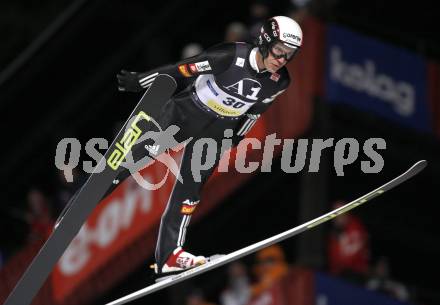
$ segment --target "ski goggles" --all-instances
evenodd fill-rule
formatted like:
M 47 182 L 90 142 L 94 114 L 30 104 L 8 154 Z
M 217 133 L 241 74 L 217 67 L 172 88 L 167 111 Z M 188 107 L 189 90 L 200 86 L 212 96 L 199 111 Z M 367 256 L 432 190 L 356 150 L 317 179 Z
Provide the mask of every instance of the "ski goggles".
M 297 52 L 300 49 L 298 48 L 292 48 L 291 47 L 292 51 L 286 52 L 283 48 L 276 44 L 269 49 L 269 50 L 271 54 L 275 59 L 279 59 L 283 58 L 287 61 L 288 61 L 293 58 L 293 57 Z

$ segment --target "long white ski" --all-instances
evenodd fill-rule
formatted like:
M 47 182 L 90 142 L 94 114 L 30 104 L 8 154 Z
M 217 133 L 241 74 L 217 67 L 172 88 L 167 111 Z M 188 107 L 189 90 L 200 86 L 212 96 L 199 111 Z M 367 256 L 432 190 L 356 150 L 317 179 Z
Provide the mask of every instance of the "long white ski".
M 350 210 L 363 204 L 373 198 L 378 196 L 391 189 L 399 185 L 417 174 L 425 168 L 427 164 L 427 160 L 421 160 L 416 163 L 404 173 L 376 189 L 354 200 L 339 208 L 296 227 L 246 247 L 218 258 L 198 267 L 191 269 L 179 274 L 170 277 L 107 304 L 105 305 L 117 305 L 124 304 L 175 284 L 231 262 L 253 253 L 259 250 L 289 238 L 312 228 L 330 220 Z

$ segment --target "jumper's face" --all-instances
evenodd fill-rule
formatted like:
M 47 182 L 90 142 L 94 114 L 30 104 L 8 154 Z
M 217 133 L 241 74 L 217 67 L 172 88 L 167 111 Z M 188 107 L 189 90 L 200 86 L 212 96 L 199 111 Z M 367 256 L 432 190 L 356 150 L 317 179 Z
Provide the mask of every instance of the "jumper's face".
M 294 55 L 298 49 L 296 48 L 290 48 L 286 46 L 282 43 L 279 42 L 273 45 L 264 61 L 266 69 L 273 74 L 275 72 L 285 65 Z

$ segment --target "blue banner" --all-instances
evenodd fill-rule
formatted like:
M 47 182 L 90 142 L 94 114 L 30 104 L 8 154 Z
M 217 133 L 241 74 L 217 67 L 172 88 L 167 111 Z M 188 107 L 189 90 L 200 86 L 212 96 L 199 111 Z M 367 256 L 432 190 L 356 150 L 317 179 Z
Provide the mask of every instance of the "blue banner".
M 427 64 L 424 58 L 403 49 L 383 43 L 348 30 L 334 25 L 329 25 L 326 52 L 326 91 L 327 99 L 334 103 L 345 103 L 366 111 L 373 112 L 383 117 L 415 129 L 431 132 L 432 129 L 427 97 Z
M 408 303 L 404 303 L 382 294 L 367 290 L 363 288 L 329 276 L 318 272 L 315 272 L 315 282 L 316 304 L 319 305 L 411 305 Z

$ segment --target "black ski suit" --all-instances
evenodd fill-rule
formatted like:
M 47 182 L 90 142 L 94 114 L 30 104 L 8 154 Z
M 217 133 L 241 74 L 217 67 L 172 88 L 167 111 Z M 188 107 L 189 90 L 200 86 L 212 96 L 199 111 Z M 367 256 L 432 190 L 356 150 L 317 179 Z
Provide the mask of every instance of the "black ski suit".
M 174 249 L 184 245 L 187 227 L 191 219 L 191 215 L 199 201 L 201 188 L 212 172 L 215 167 L 201 172 L 202 180 L 198 181 L 193 177 L 191 169 L 191 157 L 193 153 L 193 145 L 199 138 L 211 138 L 220 143 L 225 137 L 224 131 L 231 128 L 234 132 L 233 141 L 236 145 L 251 128 L 259 117 L 271 104 L 276 97 L 286 89 L 290 82 L 288 71 L 284 66 L 274 74 L 267 71 L 259 71 L 255 60 L 258 49 L 252 45 L 244 43 L 226 43 L 215 46 L 196 56 L 184 60 L 176 64 L 166 66 L 144 73 L 137 74 L 137 85 L 143 88 L 148 88 L 158 74 L 167 74 L 173 77 L 177 84 L 177 92 L 163 107 L 161 116 L 157 120 L 164 130 L 173 124 L 181 128 L 174 138 L 180 143 L 193 136 L 193 140 L 185 146 L 180 169 L 183 184 L 176 180 L 173 190 L 161 219 L 160 229 L 155 253 L 156 261 L 160 269 Z M 141 152 L 133 150 L 133 155 L 144 155 L 148 153 L 145 149 Z M 130 174 L 125 172 L 118 180 L 121 181 Z M 216 163 L 220 158 L 220 151 L 216 152 Z M 111 192 L 116 186 L 112 186 L 107 193 Z

